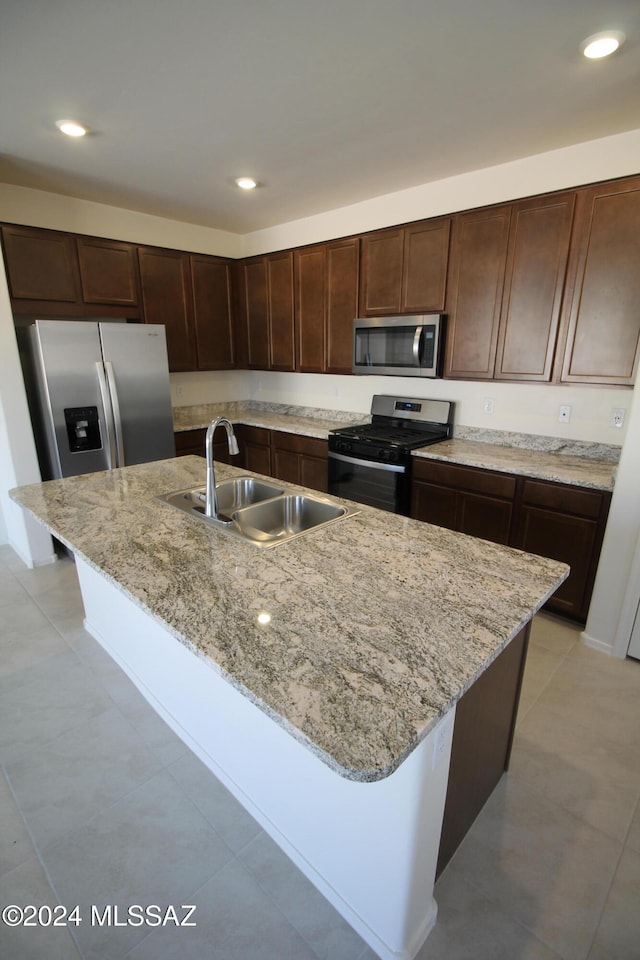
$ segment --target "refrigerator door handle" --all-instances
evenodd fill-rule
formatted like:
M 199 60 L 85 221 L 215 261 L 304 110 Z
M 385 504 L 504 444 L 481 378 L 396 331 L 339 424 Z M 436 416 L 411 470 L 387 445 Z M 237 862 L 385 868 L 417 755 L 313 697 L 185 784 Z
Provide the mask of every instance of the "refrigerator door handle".
M 104 365 L 108 383 L 111 400 L 115 432 L 115 441 L 117 457 L 117 467 L 125 467 L 124 444 L 120 406 L 118 396 L 114 368 L 111 361 L 105 361 Z
M 104 365 L 102 361 L 96 361 L 95 365 L 105 417 L 105 427 L 108 457 L 108 468 L 113 469 L 116 465 L 116 446 L 114 433 L 113 414 L 109 391 L 105 374 Z

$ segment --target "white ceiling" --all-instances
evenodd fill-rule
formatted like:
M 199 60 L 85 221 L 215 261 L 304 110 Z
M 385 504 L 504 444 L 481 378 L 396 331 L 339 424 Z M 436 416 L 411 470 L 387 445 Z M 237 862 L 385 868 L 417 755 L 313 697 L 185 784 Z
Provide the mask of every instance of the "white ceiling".
M 0 180 L 243 234 L 430 181 L 640 127 L 640 0 L 150 0 L 0 0 Z M 606 28 L 623 30 L 628 42 L 608 61 L 590 62 L 579 56 L 578 45 L 586 36 Z M 93 134 L 76 142 L 60 135 L 53 122 L 68 116 L 88 124 Z M 252 175 L 262 184 L 253 194 L 240 192 L 233 182 L 237 175 Z

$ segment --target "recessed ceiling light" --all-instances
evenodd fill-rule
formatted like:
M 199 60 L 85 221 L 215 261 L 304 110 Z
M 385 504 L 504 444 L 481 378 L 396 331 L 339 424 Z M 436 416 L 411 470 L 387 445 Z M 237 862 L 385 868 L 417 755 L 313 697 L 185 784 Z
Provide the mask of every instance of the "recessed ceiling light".
M 625 35 L 619 31 L 605 31 L 588 37 L 579 47 L 585 57 L 591 59 L 598 59 L 606 57 L 615 52 L 625 40 Z
M 72 120 L 61 120 L 56 122 L 56 126 L 60 131 L 68 136 L 77 138 L 83 136 L 88 132 L 86 127 Z
M 257 188 L 257 182 L 253 178 L 245 177 L 238 177 L 235 181 L 238 187 L 245 190 L 251 190 Z

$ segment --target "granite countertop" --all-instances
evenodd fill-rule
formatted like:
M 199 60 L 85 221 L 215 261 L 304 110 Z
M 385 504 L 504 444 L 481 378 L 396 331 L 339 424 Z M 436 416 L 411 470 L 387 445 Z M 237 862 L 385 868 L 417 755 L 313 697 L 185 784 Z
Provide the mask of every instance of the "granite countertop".
M 175 432 L 206 428 L 214 417 L 225 416 L 233 422 L 256 427 L 292 433 L 326 440 L 330 431 L 344 426 L 349 423 L 360 422 L 371 418 L 362 415 L 295 406 L 240 401 L 227 403 L 207 404 L 185 407 L 174 407 L 173 412 Z
M 451 439 L 413 452 L 414 456 L 515 474 L 606 491 L 613 490 L 616 464 L 591 458 L 542 450 L 526 449 L 464 439 Z
M 154 498 L 158 495 L 205 483 L 202 458 L 185 457 L 28 486 L 10 492 L 14 500 L 31 511 L 51 532 L 167 628 L 179 640 L 342 776 L 363 782 L 388 776 L 529 620 L 568 574 L 567 565 L 364 506 L 356 515 L 269 550 L 261 550 L 196 521 Z M 231 466 L 216 464 L 218 480 L 247 473 Z M 270 614 L 269 623 L 259 623 L 260 613 Z
M 608 491 L 613 489 L 620 448 L 615 446 L 456 426 L 453 439 L 413 451 L 414 456 L 466 465 Z M 175 432 L 207 427 L 213 417 L 224 415 L 235 423 L 326 439 L 330 431 L 348 424 L 370 420 L 367 415 L 255 401 L 254 400 L 173 408 Z

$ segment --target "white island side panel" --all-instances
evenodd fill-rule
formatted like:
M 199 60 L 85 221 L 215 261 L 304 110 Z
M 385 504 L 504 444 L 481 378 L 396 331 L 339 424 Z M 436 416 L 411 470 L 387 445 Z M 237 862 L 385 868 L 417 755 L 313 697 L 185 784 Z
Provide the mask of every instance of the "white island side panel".
M 223 678 L 206 659 L 199 658 L 99 572 L 77 556 L 77 568 L 85 609 L 87 629 L 122 667 L 161 716 L 238 799 L 303 872 L 383 960 L 414 957 L 436 921 L 436 908 L 433 891 L 448 777 L 455 708 L 451 709 L 388 778 L 369 783 L 344 779 Z

